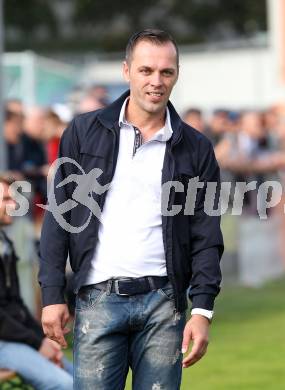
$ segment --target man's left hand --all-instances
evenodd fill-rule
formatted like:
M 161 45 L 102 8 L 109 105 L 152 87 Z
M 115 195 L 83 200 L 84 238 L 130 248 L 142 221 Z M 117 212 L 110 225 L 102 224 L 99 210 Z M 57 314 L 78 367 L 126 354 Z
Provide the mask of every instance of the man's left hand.
M 190 353 L 183 359 L 182 364 L 183 368 L 186 368 L 194 364 L 198 361 L 205 355 L 209 341 L 209 327 L 210 323 L 207 318 L 198 314 L 194 314 L 191 318 L 186 324 L 184 329 L 182 347 L 182 353 L 186 353 L 188 351 L 190 343 L 193 339 L 193 345 Z

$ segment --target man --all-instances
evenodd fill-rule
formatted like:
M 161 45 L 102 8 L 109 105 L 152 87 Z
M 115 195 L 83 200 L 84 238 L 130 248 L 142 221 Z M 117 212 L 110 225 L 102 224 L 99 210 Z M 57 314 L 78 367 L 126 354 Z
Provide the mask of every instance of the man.
M 12 224 L 12 218 L 9 214 L 9 209 L 13 209 L 16 205 L 9 191 L 9 181 L 4 177 L 0 176 L 0 368 L 8 369 L 16 372 L 22 376 L 26 381 L 37 389 L 41 390 L 68 390 L 73 388 L 73 381 L 71 373 L 72 367 L 67 361 L 63 360 L 63 354 L 59 344 L 44 336 L 40 325 L 32 316 L 22 300 L 20 295 L 19 284 L 16 267 L 17 257 L 15 253 L 13 244 L 7 236 L 2 227 Z M 70 373 L 62 369 L 63 363 Z
M 69 312 L 63 298 L 66 257 L 69 252 L 71 265 L 74 270 L 77 296 L 74 339 L 75 389 L 123 389 L 129 365 L 132 369 L 133 389 L 176 389 L 180 387 L 182 367 L 187 367 L 199 360 L 207 352 L 208 332 L 215 296 L 219 293 L 220 274 L 219 261 L 223 247 L 218 217 L 210 217 L 204 212 L 203 203 L 206 189 L 199 189 L 194 215 L 185 215 L 182 211 L 173 216 L 169 215 L 174 206 L 185 203 L 188 179 L 198 176 L 202 182 L 212 181 L 219 182 L 219 171 L 210 142 L 201 134 L 182 122 L 169 100 L 170 94 L 178 78 L 179 61 L 176 43 L 168 33 L 157 30 L 145 30 L 132 36 L 128 44 L 122 71 L 131 89 L 107 108 L 76 117 L 62 137 L 59 156 L 73 159 L 60 165 L 55 176 L 55 195 L 58 206 L 64 202 L 71 207 L 64 215 L 67 226 L 60 226 L 51 212 L 46 212 L 41 239 L 41 264 L 39 276 L 44 304 L 42 321 L 45 334 L 65 346 L 64 334 Z M 111 183 L 107 192 L 89 194 L 101 207 L 100 223 L 94 215 L 86 229 L 71 233 L 85 224 L 90 214 L 88 208 L 71 198 L 76 184 L 60 185 L 69 175 L 88 173 L 95 168 L 101 169 L 102 173 L 98 180 L 101 187 Z M 183 188 L 176 191 L 171 188 L 166 207 L 162 189 L 171 181 L 180 181 Z M 187 290 L 189 283 L 192 302 L 192 317 L 186 324 Z M 192 339 L 193 349 L 183 358 L 182 353 L 187 352 Z M 85 186 L 90 190 L 90 182 Z

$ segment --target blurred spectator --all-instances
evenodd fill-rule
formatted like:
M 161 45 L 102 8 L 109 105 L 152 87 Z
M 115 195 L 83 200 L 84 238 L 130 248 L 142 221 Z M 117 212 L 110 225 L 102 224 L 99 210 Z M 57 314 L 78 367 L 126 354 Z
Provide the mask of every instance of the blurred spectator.
M 218 143 L 229 130 L 230 126 L 228 114 L 228 111 L 224 109 L 219 109 L 215 110 L 208 123 L 208 128 L 207 133 L 208 135 L 212 141 L 214 146 Z
M 187 110 L 186 110 L 182 116 L 183 121 L 194 128 L 199 131 L 203 133 L 205 132 L 205 125 L 202 114 L 201 110 L 196 108 L 191 108 Z
M 14 176 L 21 179 L 20 172 L 22 169 L 23 164 L 24 154 L 23 146 L 21 140 L 22 133 L 23 119 L 22 115 L 13 111 L 6 109 L 4 116 L 4 138 L 6 142 L 7 150 L 7 168 L 9 171 L 13 171 Z
M 6 369 L 17 372 L 30 384 L 40 390 L 45 390 L 49 388 L 63 390 L 73 389 L 72 370 L 72 365 L 64 358 L 59 344 L 45 337 L 40 324 L 35 320 L 21 298 L 16 264 L 18 259 L 13 244 L 4 232 L 3 227 L 12 224 L 12 219 L 8 212 L 8 208 L 13 209 L 16 205 L 8 191 L 10 182 L 4 177 L 0 176 L 1 195 L 0 204 L 0 314 L 0 368 Z
M 255 111 L 246 111 L 241 116 L 240 124 L 241 128 L 237 136 L 237 142 L 235 146 L 235 151 L 232 150 L 232 153 L 237 153 L 239 159 L 246 161 L 258 158 L 266 151 L 267 144 L 265 131 L 262 125 L 262 118 L 260 113 Z M 257 191 L 260 184 L 264 181 L 264 177 L 262 173 L 245 173 L 242 175 L 237 175 L 236 180 L 239 181 L 257 181 L 257 189 L 246 193 L 244 201 L 247 208 L 247 212 L 257 214 Z
M 241 128 L 238 134 L 238 143 L 239 153 L 251 157 L 255 156 L 267 147 L 267 143 L 265 130 L 262 125 L 262 119 L 261 114 L 255 111 L 249 111 L 242 114 L 240 124 Z
M 36 230 L 39 235 L 43 214 L 43 210 L 35 205 L 39 203 L 45 205 L 47 198 L 47 190 L 46 175 L 48 167 L 46 153 L 44 146 L 45 116 L 44 110 L 38 107 L 30 107 L 26 112 L 23 129 L 24 133 L 22 139 L 24 154 L 24 160 L 22 170 L 26 178 L 32 183 L 33 195 L 31 212 L 35 223 Z
M 108 104 L 107 91 L 105 87 L 101 86 L 94 86 L 89 89 L 88 89 L 86 93 L 81 100 L 77 111 L 80 113 L 88 112 L 103 108 Z
M 59 144 L 61 136 L 64 130 L 67 126 L 70 120 L 72 119 L 71 114 L 66 106 L 60 105 L 56 105 L 51 108 L 47 110 L 45 114 L 44 129 L 44 133 L 43 137 L 45 142 L 47 156 L 47 160 L 48 164 L 52 164 L 57 157 Z
M 101 85 L 93 85 L 95 86 L 91 86 L 88 91 L 88 95 L 92 96 L 95 99 L 102 104 L 103 107 L 107 106 L 109 103 L 108 91 L 107 90 L 105 86 Z
M 24 114 L 24 109 L 22 101 L 19 99 L 13 98 L 15 99 L 10 99 L 5 102 L 5 109 L 7 109 L 7 110 L 17 114 L 21 116 L 25 115 Z
M 276 106 L 272 106 L 263 112 L 263 116 L 264 126 L 267 132 L 268 133 L 269 133 L 275 130 L 278 120 L 278 107 Z
M 44 175 L 44 168 L 47 162 L 43 143 L 44 139 L 44 133 L 45 115 L 44 110 L 38 107 L 34 107 L 27 110 L 23 128 L 24 133 L 23 138 L 24 155 L 25 157 L 23 165 L 23 170 L 28 177 L 33 180 L 35 185 L 40 192 L 45 196 L 45 192 L 42 188 L 40 181 L 38 183 L 36 179 L 41 179 Z

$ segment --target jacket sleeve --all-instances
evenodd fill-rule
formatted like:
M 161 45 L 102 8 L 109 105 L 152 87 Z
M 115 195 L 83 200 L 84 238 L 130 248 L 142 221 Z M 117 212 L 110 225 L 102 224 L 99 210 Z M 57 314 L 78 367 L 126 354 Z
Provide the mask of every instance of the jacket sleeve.
M 68 254 L 68 249 L 69 233 L 67 228 L 63 226 L 57 219 L 54 212 L 48 211 L 48 208 L 45 213 L 40 242 L 40 263 L 38 279 L 42 290 L 42 302 L 43 306 L 64 303 L 65 274 L 66 262 Z M 72 198 L 72 194 L 75 187 L 75 183 L 70 183 L 57 188 L 58 184 L 72 173 L 79 173 L 73 161 L 78 161 L 79 155 L 79 143 L 74 119 L 64 132 L 60 142 L 59 151 L 59 158 L 70 158 L 69 162 L 59 162 L 63 160 L 57 160 L 58 166 L 54 175 L 54 183 L 51 182 L 49 190 L 48 204 L 50 205 L 50 195 L 54 193 L 54 198 L 58 206 L 65 202 L 70 202 Z M 61 215 L 66 222 L 70 222 L 70 210 Z M 58 214 L 59 209 L 55 206 Z
M 212 310 L 214 305 L 214 301 L 220 290 L 221 274 L 220 265 L 220 261 L 223 251 L 223 240 L 220 225 L 220 214 L 217 210 L 220 194 L 220 172 L 218 164 L 215 157 L 213 148 L 209 140 L 204 137 L 201 140 L 198 156 L 198 162 L 199 182 L 204 183 L 204 187 L 197 191 L 197 195 L 194 214 L 190 218 L 190 231 L 191 247 L 192 269 L 192 275 L 190 283 L 189 297 L 192 302 L 192 308 L 200 308 Z M 217 183 L 215 194 L 205 200 L 206 191 L 208 182 L 213 182 Z M 211 212 L 211 210 L 216 210 L 216 212 Z
M 40 348 L 42 341 L 44 337 L 43 333 L 39 331 L 35 331 L 35 329 L 28 326 L 28 324 L 24 324 L 20 322 L 15 319 L 2 308 L 0 308 L 0 339 L 6 341 L 16 342 L 20 342 L 29 345 L 33 348 L 38 350 Z

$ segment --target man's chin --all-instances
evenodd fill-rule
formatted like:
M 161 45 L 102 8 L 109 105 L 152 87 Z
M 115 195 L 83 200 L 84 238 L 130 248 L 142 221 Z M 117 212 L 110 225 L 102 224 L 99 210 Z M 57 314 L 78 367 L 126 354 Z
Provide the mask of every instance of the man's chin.
M 150 103 L 146 104 L 144 108 L 148 113 L 153 114 L 160 113 L 160 112 L 165 110 L 166 106 L 166 103 L 162 102 L 164 103 L 160 102 L 162 103 Z

